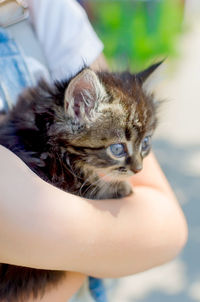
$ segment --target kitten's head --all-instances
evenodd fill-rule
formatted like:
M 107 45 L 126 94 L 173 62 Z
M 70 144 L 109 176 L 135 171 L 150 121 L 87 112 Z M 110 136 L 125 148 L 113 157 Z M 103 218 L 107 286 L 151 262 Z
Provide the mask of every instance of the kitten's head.
M 138 172 L 142 169 L 143 158 L 149 153 L 151 146 L 151 138 L 156 126 L 157 119 L 156 114 L 157 103 L 154 100 L 152 95 L 147 95 L 143 89 L 143 85 L 148 76 L 161 64 L 159 63 L 152 66 L 144 71 L 137 74 L 132 74 L 128 72 L 121 73 L 95 72 L 87 68 L 82 71 L 75 77 L 70 82 L 65 92 L 64 102 L 65 110 L 65 124 L 68 124 L 64 128 L 67 132 L 67 147 L 68 153 L 76 155 L 76 159 L 75 166 L 87 172 L 94 172 L 100 175 L 110 174 L 108 175 L 115 180 L 125 176 L 130 176 Z

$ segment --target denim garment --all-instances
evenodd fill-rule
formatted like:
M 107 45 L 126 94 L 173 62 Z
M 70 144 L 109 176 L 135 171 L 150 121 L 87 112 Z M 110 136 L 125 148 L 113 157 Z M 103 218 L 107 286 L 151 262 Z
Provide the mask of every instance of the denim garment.
M 19 48 L 13 39 L 10 38 L 5 29 L 0 28 L 0 110 L 8 111 L 16 102 L 17 97 L 22 90 L 26 87 L 32 85 L 32 80 L 26 65 L 22 54 L 21 53 Z
M 89 287 L 91 294 L 94 299 L 94 301 L 99 302 L 108 302 L 106 295 L 106 292 L 104 284 L 102 279 L 95 278 L 93 277 L 89 277 Z
M 19 94 L 25 87 L 35 85 L 34 77 L 30 73 L 31 68 L 27 67 L 25 59 L 20 49 L 14 40 L 10 38 L 5 29 L 0 27 L 0 109 L 7 112 L 16 102 Z M 89 277 L 88 281 L 88 285 L 86 290 L 87 294 L 89 300 L 96 302 L 107 302 L 105 290 L 102 280 L 97 278 Z M 76 299 L 71 298 L 75 302 L 77 298 L 73 297 Z M 84 302 L 90 302 L 85 300 L 84 300 Z
M 86 279 L 86 280 L 80 289 L 69 301 L 70 302 L 108 302 L 108 300 L 106 296 L 107 290 L 109 295 L 111 295 L 111 291 L 113 288 L 110 282 L 105 283 L 105 285 L 104 286 L 104 281 L 101 279 L 90 277 Z

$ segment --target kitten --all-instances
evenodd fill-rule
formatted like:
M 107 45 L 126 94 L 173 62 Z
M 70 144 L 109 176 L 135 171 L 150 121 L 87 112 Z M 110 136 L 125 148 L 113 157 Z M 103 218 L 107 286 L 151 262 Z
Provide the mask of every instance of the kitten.
M 132 193 L 132 189 L 125 180 L 142 169 L 142 160 L 150 152 L 151 138 L 156 126 L 157 120 L 156 114 L 157 104 L 154 100 L 152 95 L 147 95 L 143 89 L 144 82 L 161 63 L 153 65 L 144 71 L 137 74 L 123 73 L 95 72 L 86 67 L 74 77 L 69 80 L 50 85 L 42 81 L 36 87 L 28 89 L 21 94 L 16 105 L 0 124 L 0 143 L 15 153 L 36 173 L 46 181 L 68 192 L 91 199 L 105 199 L 126 197 Z M 35 297 L 43 294 L 47 286 L 54 285 L 61 280 L 65 273 L 61 272 L 33 269 L 0 264 L 0 300 L 10 301 L 25 301 L 31 294 Z

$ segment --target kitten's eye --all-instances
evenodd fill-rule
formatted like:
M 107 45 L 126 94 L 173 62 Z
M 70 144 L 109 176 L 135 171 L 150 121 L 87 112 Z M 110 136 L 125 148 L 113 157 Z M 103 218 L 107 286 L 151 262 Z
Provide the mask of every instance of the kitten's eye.
M 120 143 L 116 143 L 118 144 L 113 144 L 109 146 L 110 150 L 115 157 L 122 157 L 126 154 L 125 153 L 124 145 Z
M 142 152 L 143 152 L 147 151 L 150 147 L 151 143 L 151 136 L 147 136 L 143 139 L 141 148 Z

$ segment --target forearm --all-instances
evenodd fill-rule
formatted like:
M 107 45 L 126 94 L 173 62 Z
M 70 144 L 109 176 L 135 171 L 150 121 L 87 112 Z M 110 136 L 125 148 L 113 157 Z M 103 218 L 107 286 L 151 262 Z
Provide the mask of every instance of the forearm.
M 187 231 L 184 217 L 172 194 L 167 195 L 164 189 L 160 191 L 152 186 L 144 185 L 134 187 L 134 194 L 128 198 L 117 200 L 93 201 L 80 198 L 64 192 L 44 182 L 27 168 L 20 160 L 6 149 L 0 147 L 0 163 L 1 167 L 0 186 L 1 197 L 0 202 L 0 261 L 2 262 L 39 268 L 77 271 L 92 275 L 104 277 L 132 274 L 152 267 L 167 261 L 174 257 L 184 244 L 187 236 Z
M 109 70 L 109 67 L 105 58 L 102 52 L 97 58 L 90 66 L 92 69 L 96 71 L 100 71 L 105 70 L 103 71 Z

